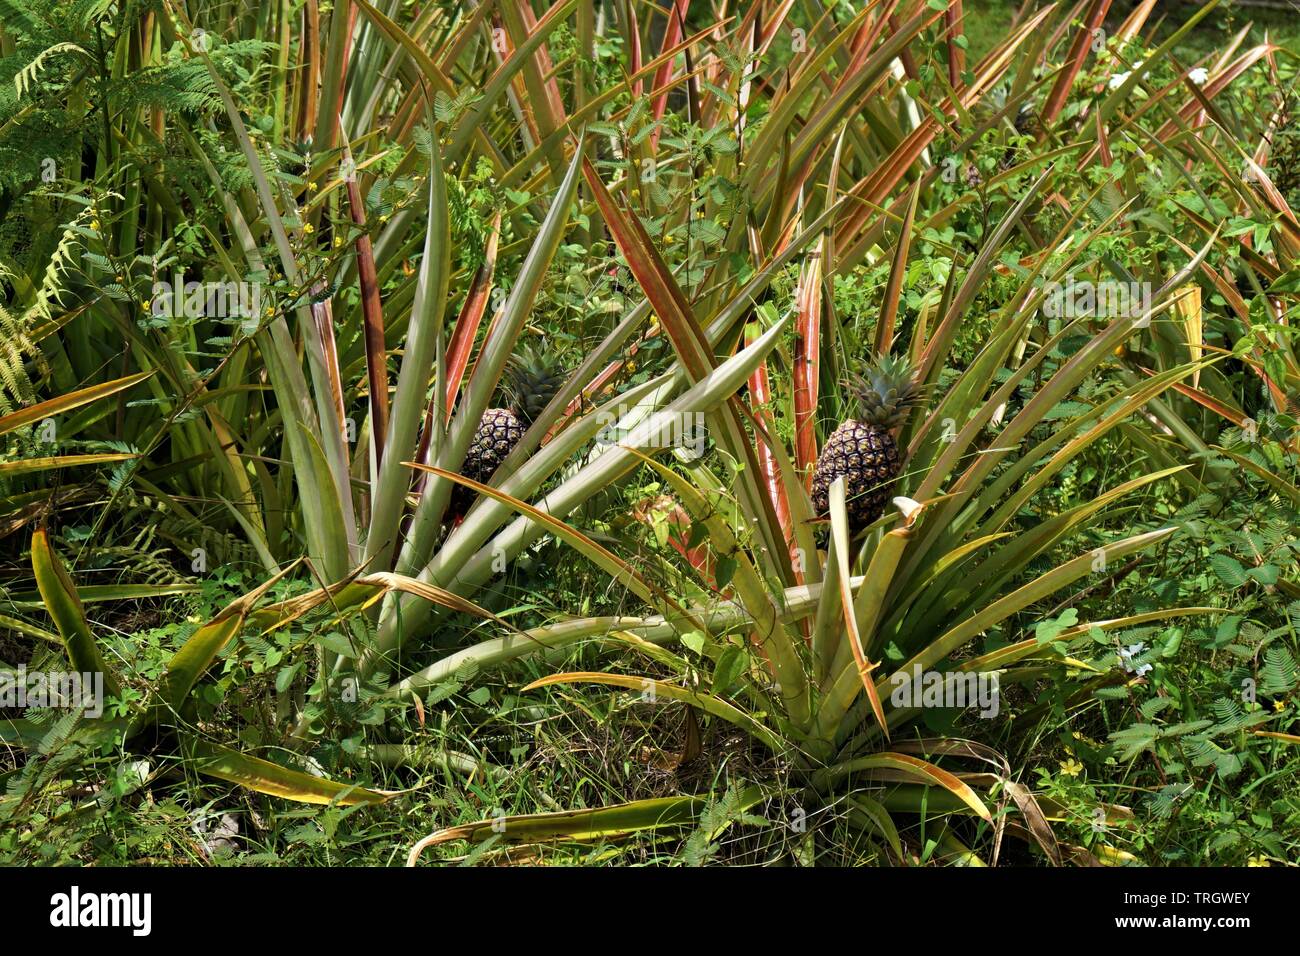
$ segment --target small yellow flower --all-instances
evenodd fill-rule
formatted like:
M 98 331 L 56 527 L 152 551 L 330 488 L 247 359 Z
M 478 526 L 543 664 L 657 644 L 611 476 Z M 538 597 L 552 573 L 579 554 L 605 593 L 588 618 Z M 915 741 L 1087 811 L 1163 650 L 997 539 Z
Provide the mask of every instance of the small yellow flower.
M 271 306 L 267 306 L 265 310 L 265 316 L 270 317 L 274 315 L 274 308 Z
M 303 226 L 303 230 L 304 234 L 310 234 L 314 233 L 314 227 L 309 223 L 305 223 Z
M 1083 769 L 1083 765 L 1071 757 L 1070 759 L 1060 762 L 1060 770 L 1063 775 L 1073 777 L 1077 777 Z
M 318 191 L 318 187 L 317 183 L 313 182 L 309 182 L 307 186 L 309 192 L 314 193 Z
M 1247 865 L 1249 867 L 1267 867 L 1271 866 L 1271 862 L 1263 855 L 1257 855 L 1249 858 Z
M 665 237 L 665 244 L 671 244 L 676 240 L 672 234 L 667 234 Z
M 379 217 L 379 221 L 382 223 L 387 223 L 390 218 L 388 214 L 384 214 Z
M 630 374 L 635 372 L 637 367 L 634 361 L 628 360 L 625 366 L 626 371 Z
M 1285 709 L 1286 705 L 1284 701 L 1279 699 L 1273 702 L 1273 707 L 1276 712 L 1281 712 Z
M 334 247 L 338 248 L 342 246 L 344 242 L 343 236 L 336 236 L 334 239 Z

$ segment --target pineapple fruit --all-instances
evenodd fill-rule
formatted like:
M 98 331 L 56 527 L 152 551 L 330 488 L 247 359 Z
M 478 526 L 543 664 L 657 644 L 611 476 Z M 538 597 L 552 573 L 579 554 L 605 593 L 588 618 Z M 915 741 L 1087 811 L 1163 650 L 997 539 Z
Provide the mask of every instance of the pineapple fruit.
M 1024 103 L 1020 108 L 1013 122 L 1014 129 L 1018 135 L 1038 137 L 1042 130 L 1041 121 L 1037 113 L 1029 103 Z M 1016 165 L 1017 155 L 1017 150 L 1009 146 L 1004 152 L 998 167 L 1004 171 Z
M 920 389 L 906 360 L 884 356 L 867 368 L 867 374 L 851 378 L 850 389 L 857 406 L 855 417 L 841 423 L 832 434 L 819 455 L 813 476 L 812 493 L 814 508 L 819 515 L 825 515 L 829 508 L 829 489 L 837 478 L 844 476 L 850 532 L 856 534 L 879 517 L 890 499 L 894 483 L 901 470 L 900 452 L 891 431 L 903 423 L 910 409 L 920 402 Z
M 462 469 L 463 476 L 486 484 L 555 395 L 563 381 L 565 372 L 557 356 L 523 345 L 511 358 L 506 368 L 502 390 L 508 403 L 506 407 L 494 407 L 486 410 L 471 440 Z M 470 489 L 459 485 L 454 489 L 448 515 L 454 519 L 464 515 L 477 497 Z

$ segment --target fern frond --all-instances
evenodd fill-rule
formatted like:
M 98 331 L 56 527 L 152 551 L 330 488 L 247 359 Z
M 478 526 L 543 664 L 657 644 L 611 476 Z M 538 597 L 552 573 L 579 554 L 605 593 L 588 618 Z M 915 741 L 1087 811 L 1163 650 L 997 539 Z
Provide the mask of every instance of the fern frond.
M 54 317 L 49 303 L 54 302 L 61 304 L 61 279 L 70 269 L 73 252 L 78 244 L 79 228 L 84 220 L 88 220 L 93 217 L 94 209 L 88 206 L 65 229 L 46 269 L 41 285 L 37 291 L 35 302 L 29 311 L 29 316 L 36 317 L 49 321 Z
M 72 42 L 57 43 L 43 51 L 18 72 L 14 79 L 17 95 L 21 98 L 29 92 L 38 75 L 46 66 L 48 60 L 61 53 L 77 53 L 89 58 L 89 54 L 83 48 Z
M 1288 693 L 1297 685 L 1297 663 L 1288 649 L 1280 644 L 1273 644 L 1266 649 L 1264 655 L 1264 664 L 1260 673 L 1260 689 L 1264 694 L 1277 695 Z
M 41 362 L 42 354 L 30 337 L 31 327 L 25 316 L 16 316 L 0 304 L 0 412 L 7 414 L 24 405 L 36 402 L 33 384 L 26 367 L 29 359 Z

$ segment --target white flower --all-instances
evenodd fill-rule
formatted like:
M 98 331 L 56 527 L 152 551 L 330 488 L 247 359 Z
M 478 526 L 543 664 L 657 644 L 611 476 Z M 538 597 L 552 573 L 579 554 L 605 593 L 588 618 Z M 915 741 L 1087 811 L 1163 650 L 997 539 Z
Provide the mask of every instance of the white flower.
M 1208 78 L 1208 70 L 1202 67 L 1199 67 L 1192 70 L 1189 74 L 1188 79 L 1194 84 L 1198 86 L 1203 86 L 1206 82 Z
M 1113 74 L 1108 81 L 1108 88 L 1112 90 L 1120 88 L 1129 78 L 1132 74 L 1132 70 L 1121 73 Z M 1133 65 L 1135 70 L 1142 66 L 1143 61 L 1139 61 Z
M 1142 664 L 1134 668 L 1132 664 L 1132 659 L 1142 654 L 1146 649 L 1145 643 L 1135 643 L 1119 650 L 1119 655 L 1125 670 L 1140 677 L 1153 669 L 1151 664 Z

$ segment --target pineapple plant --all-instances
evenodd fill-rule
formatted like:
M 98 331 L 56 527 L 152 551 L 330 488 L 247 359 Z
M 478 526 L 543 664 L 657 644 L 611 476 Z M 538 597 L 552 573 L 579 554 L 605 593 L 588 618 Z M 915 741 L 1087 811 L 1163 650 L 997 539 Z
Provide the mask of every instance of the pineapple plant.
M 825 515 L 829 507 L 829 489 L 836 479 L 844 476 L 848 516 L 852 533 L 860 531 L 880 516 L 891 497 L 893 486 L 901 470 L 900 453 L 892 431 L 902 424 L 911 408 L 920 402 L 920 390 L 908 360 L 885 355 L 869 366 L 865 374 L 851 377 L 849 386 L 856 408 L 855 416 L 841 423 L 831 435 L 816 462 L 812 486 L 813 505 L 818 514 Z
M 1268 163 L 1268 171 L 1274 185 L 1293 209 L 1300 205 L 1300 128 L 1293 102 L 1288 101 L 1278 115 L 1273 130 L 1269 133 L 1270 152 Z
M 556 354 L 522 345 L 512 356 L 506 368 L 502 391 L 507 405 L 486 410 L 472 438 L 461 473 L 472 480 L 486 484 L 500 465 L 514 449 L 528 429 L 553 398 L 564 379 L 565 371 Z M 464 516 L 476 497 L 470 489 L 458 485 L 454 491 L 448 514 L 453 518 Z

